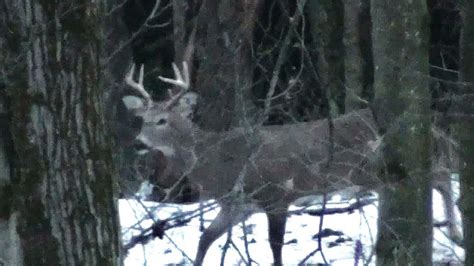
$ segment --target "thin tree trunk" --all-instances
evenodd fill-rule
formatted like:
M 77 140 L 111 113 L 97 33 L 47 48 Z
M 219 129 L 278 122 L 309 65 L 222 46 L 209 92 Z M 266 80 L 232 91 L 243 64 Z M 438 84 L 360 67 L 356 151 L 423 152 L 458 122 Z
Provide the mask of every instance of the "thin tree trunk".
M 199 91 L 203 103 L 198 109 L 197 115 L 198 121 L 203 128 L 217 131 L 228 130 L 231 126 L 239 125 L 242 115 L 247 116 L 252 108 L 251 99 L 251 85 L 253 81 L 253 65 L 251 59 L 251 47 L 253 39 L 253 33 L 260 0 L 240 1 L 203 1 L 197 19 L 197 27 L 195 47 L 197 64 L 199 64 L 195 86 Z M 246 103 L 238 101 L 241 97 Z M 240 92 L 244 97 L 235 95 Z
M 465 265 L 474 265 L 474 169 L 474 109 L 472 100 L 474 93 L 474 45 L 474 4 L 470 1 L 462 1 L 461 9 L 463 13 L 464 24 L 461 40 L 461 79 L 464 83 L 460 88 L 458 92 L 458 110 L 462 110 L 461 117 L 456 122 L 454 126 L 454 132 L 455 136 L 459 142 L 460 152 L 460 187 L 461 191 L 460 206 L 462 213 L 463 227 L 464 233 Z
M 385 184 L 380 194 L 378 230 L 379 230 L 376 247 L 378 265 L 431 265 L 432 249 L 432 183 L 430 173 L 430 107 L 431 97 L 428 84 L 429 63 L 428 59 L 429 39 L 429 18 L 425 0 L 403 0 L 399 1 L 379 0 L 371 0 L 371 15 L 373 20 L 374 76 L 375 100 L 374 99 L 375 114 L 380 133 L 385 135 L 382 150 L 384 165 L 380 171 L 380 176 Z
M 367 106 L 367 99 L 368 90 L 372 88 L 373 76 L 371 49 L 371 41 L 370 32 L 371 28 L 370 19 L 370 0 L 344 0 L 344 52 L 345 90 L 345 112 L 347 113 Z
M 344 85 L 345 81 L 344 58 L 345 60 L 343 39 L 344 33 L 344 8 L 342 0 L 324 0 L 322 1 L 308 1 L 307 5 L 309 18 L 311 23 L 311 33 L 314 44 L 314 49 L 319 52 L 317 68 L 319 69 L 321 88 L 327 88 L 325 93 L 330 105 L 330 110 L 332 117 L 336 117 L 344 112 L 344 100 L 345 90 Z
M 15 154 L 10 159 L 14 162 L 11 174 L 13 201 L 9 214 L 10 234 L 18 236 L 18 242 L 11 245 L 16 248 L 17 259 L 9 261 L 6 265 L 121 265 L 119 227 L 113 180 L 115 172 L 104 116 L 104 81 L 102 77 L 101 53 L 104 40 L 103 23 L 105 1 L 55 1 L 3 0 L 0 12 L 2 23 L 1 39 L 5 40 L 1 48 L 6 54 L 2 61 L 9 105 L 10 133 Z M 0 195 L 3 202 L 5 195 Z

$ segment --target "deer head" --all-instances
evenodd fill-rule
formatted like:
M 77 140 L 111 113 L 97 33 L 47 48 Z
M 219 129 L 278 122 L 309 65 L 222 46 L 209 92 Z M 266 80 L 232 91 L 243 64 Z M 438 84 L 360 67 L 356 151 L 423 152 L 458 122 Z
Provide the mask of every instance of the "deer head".
M 173 181 L 179 176 L 181 176 L 184 170 L 188 169 L 193 160 L 193 156 L 191 147 L 194 145 L 192 121 L 192 113 L 197 101 L 197 94 L 193 92 L 189 92 L 190 84 L 189 72 L 187 64 L 184 61 L 182 71 L 173 63 L 172 67 L 174 71 L 175 79 L 171 79 L 159 76 L 159 79 L 166 83 L 172 84 L 178 91 L 174 93 L 168 89 L 169 98 L 165 101 L 153 101 L 150 95 L 146 90 L 143 84 L 144 78 L 144 65 L 141 66 L 138 75 L 138 80 L 134 80 L 135 72 L 135 65 L 132 65 L 130 71 L 126 74 L 125 83 L 132 89 L 134 94 L 123 97 L 122 101 L 128 113 L 136 119 L 142 121 L 133 136 L 133 146 L 137 153 L 142 156 L 152 158 L 144 160 L 153 165 L 147 165 L 148 170 L 155 177 L 160 177 L 160 180 L 151 180 L 154 184 L 158 183 L 166 187 L 171 186 Z

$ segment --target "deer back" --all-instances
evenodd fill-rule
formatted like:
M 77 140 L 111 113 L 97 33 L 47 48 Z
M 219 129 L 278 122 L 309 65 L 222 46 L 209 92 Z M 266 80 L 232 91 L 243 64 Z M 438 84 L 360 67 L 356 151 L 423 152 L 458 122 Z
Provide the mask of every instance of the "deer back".
M 371 166 L 371 157 L 374 153 L 370 144 L 376 141 L 376 135 L 374 129 L 374 121 L 369 110 L 360 111 L 345 115 L 332 121 L 333 128 L 331 132 L 328 119 L 313 122 L 299 123 L 291 125 L 267 126 L 261 126 L 255 127 L 252 134 L 241 128 L 236 128 L 228 132 L 216 133 L 201 133 L 195 144 L 196 160 L 193 168 L 188 175 L 190 180 L 202 186 L 201 195 L 206 198 L 214 198 L 223 196 L 235 187 L 237 182 L 242 182 L 243 190 L 259 200 L 267 199 L 274 195 L 278 197 L 285 195 L 295 198 L 309 194 L 329 192 L 355 185 L 360 185 L 372 189 L 380 184 Z

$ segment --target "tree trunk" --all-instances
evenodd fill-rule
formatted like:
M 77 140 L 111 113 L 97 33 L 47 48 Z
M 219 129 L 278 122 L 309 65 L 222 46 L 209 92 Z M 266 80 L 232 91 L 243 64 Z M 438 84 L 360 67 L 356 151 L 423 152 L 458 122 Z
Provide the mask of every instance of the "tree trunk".
M 461 79 L 464 83 L 460 88 L 458 92 L 458 110 L 463 110 L 460 119 L 457 119 L 454 128 L 454 132 L 455 136 L 459 142 L 460 152 L 460 187 L 461 191 L 460 206 L 462 214 L 464 234 L 465 261 L 465 265 L 474 265 L 474 193 L 474 117 L 474 109 L 472 101 L 474 90 L 474 49 L 473 45 L 474 39 L 474 4 L 470 1 L 463 1 L 461 8 L 463 14 L 463 29 L 461 41 Z
M 104 41 L 103 22 L 105 1 L 55 1 L 3 0 L 0 12 L 2 18 L 1 33 L 3 58 L 1 56 L 9 110 L 10 134 L 15 154 L 10 158 L 13 166 L 10 175 L 13 199 L 8 214 L 2 212 L 0 219 L 9 218 L 9 235 L 18 241 L 10 243 L 12 257 L 5 264 L 14 265 L 121 265 L 120 235 L 113 180 L 115 172 L 104 116 L 104 84 L 101 54 Z M 0 202 L 8 200 L 3 192 Z
M 371 48 L 371 37 L 370 33 L 371 29 L 370 18 L 370 0 L 344 0 L 344 50 L 345 54 L 344 59 L 345 83 L 345 112 L 347 113 L 367 106 L 367 97 L 373 84 L 373 76 Z
M 11 142 L 9 131 L 8 114 L 5 99 L 3 83 L 0 83 L 0 265 L 15 265 L 20 264 L 18 250 L 16 246 L 19 241 L 14 230 L 9 230 L 15 227 L 16 219 L 12 216 L 11 218 L 12 198 L 12 191 L 10 175 L 11 173 L 11 160 L 10 156 L 12 151 Z M 2 57 L 0 57 L 0 63 L 3 62 Z M 2 41 L 0 38 L 0 47 L 2 47 L 1 43 Z M 0 82 L 3 80 L 0 76 Z
M 344 8 L 342 0 L 331 1 L 326 0 L 322 1 L 308 1 L 307 5 L 311 28 L 311 33 L 314 44 L 314 48 L 319 54 L 317 67 L 322 88 L 326 88 L 326 96 L 329 102 L 330 110 L 332 117 L 336 117 L 344 112 L 344 100 L 345 90 L 344 85 L 345 81 L 344 58 L 345 60 L 343 39 L 344 33 Z
M 253 65 L 251 59 L 251 47 L 253 39 L 253 33 L 260 0 L 240 1 L 204 1 L 197 17 L 196 48 L 196 64 L 200 64 L 197 70 L 196 87 L 202 99 L 203 104 L 198 109 L 197 115 L 198 121 L 203 128 L 218 131 L 226 130 L 233 126 L 238 125 L 243 117 L 250 116 L 253 108 L 251 102 L 251 91 L 253 80 Z
M 426 2 L 421 0 L 409 1 L 372 0 L 371 5 L 371 15 L 373 20 L 374 76 L 374 85 L 375 91 L 374 108 L 380 135 L 385 134 L 382 152 L 384 165 L 380 172 L 380 177 L 386 184 L 380 194 L 378 232 L 376 248 L 378 265 L 431 265 L 432 249 L 432 199 L 430 169 L 430 107 L 431 97 L 428 84 L 429 63 L 428 59 L 429 39 L 429 20 Z

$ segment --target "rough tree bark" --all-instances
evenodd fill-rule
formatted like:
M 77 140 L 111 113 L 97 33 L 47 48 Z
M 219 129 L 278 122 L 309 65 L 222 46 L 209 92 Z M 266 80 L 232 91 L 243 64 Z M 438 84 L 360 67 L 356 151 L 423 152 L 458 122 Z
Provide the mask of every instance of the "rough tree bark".
M 462 1 L 461 9 L 463 21 L 463 30 L 461 40 L 461 81 L 464 82 L 457 93 L 456 98 L 458 102 L 458 110 L 462 112 L 455 114 L 460 116 L 454 126 L 454 134 L 459 142 L 460 152 L 460 186 L 461 190 L 460 207 L 462 214 L 464 234 L 465 261 L 465 265 L 474 265 L 474 173 L 474 109 L 473 105 L 474 85 L 474 21 L 474 3 L 471 1 Z
M 371 14 L 373 22 L 374 74 L 375 97 L 374 102 L 375 114 L 380 133 L 385 134 L 382 154 L 384 162 L 379 174 L 385 184 L 380 194 L 379 217 L 378 226 L 379 230 L 376 247 L 377 265 L 431 265 L 432 249 L 432 216 L 431 203 L 432 199 L 430 169 L 430 93 L 428 83 L 429 20 L 426 1 L 420 0 L 391 1 L 387 0 L 371 0 Z
M 10 202 L 7 213 L 3 208 L 0 216 L 1 228 L 9 234 L 11 250 L 4 259 L 8 265 L 121 265 L 119 227 L 113 180 L 115 173 L 104 117 L 104 82 L 101 63 L 102 46 L 104 39 L 103 24 L 105 1 L 57 1 L 3 0 L 0 6 L 2 50 L 1 62 L 8 106 L 7 112 L 14 153 L 9 159 L 13 165 L 9 177 L 11 192 L 0 194 L 0 202 Z
M 0 76 L 0 265 L 15 265 L 19 264 L 18 257 L 19 257 L 17 245 L 18 241 L 17 235 L 15 231 L 9 230 L 16 222 L 16 217 L 14 216 L 10 217 L 12 203 L 12 189 L 10 180 L 11 166 L 11 158 L 9 158 L 11 154 L 11 141 L 9 131 L 7 112 L 7 108 L 5 100 L 3 79 Z M 0 40 L 0 47 L 2 47 L 2 40 Z M 2 62 L 2 55 L 0 55 L 0 62 Z

